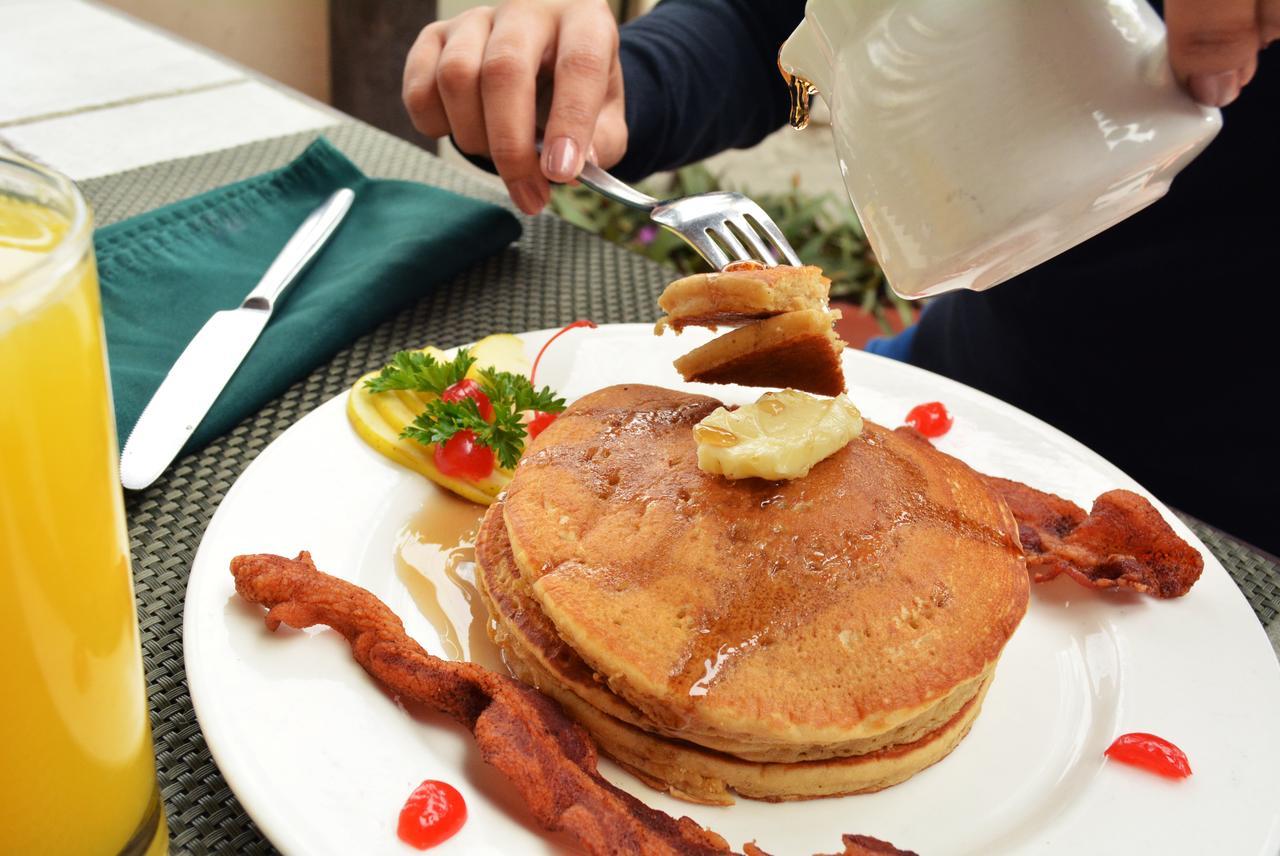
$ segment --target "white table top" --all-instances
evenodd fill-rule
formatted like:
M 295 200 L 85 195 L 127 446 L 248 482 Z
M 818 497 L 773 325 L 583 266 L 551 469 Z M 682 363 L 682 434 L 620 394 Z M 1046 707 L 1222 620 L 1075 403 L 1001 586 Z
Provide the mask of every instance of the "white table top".
M 0 144 L 79 180 L 343 122 L 343 114 L 227 60 L 109 8 L 84 0 L 0 0 L 0 129 Z

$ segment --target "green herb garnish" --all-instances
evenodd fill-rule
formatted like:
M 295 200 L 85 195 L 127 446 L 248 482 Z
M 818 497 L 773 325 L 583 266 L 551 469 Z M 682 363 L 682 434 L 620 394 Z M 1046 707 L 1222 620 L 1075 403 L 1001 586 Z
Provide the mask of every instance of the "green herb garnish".
M 476 361 L 466 349 L 460 349 L 452 361 L 442 362 L 428 354 L 417 351 L 401 351 L 394 356 L 391 363 L 383 368 L 378 376 L 367 381 L 365 386 L 373 392 L 383 392 L 395 390 L 408 390 L 433 393 L 439 396 L 446 389 L 464 378 L 467 372 Z
M 548 386 L 537 391 L 526 376 L 509 372 L 502 372 L 491 369 L 482 369 L 478 371 L 480 387 L 496 408 L 499 401 L 510 402 L 515 411 L 534 410 L 542 412 L 559 413 L 565 409 L 565 401 L 554 393 Z
M 454 401 L 432 400 L 399 436 L 427 445 L 442 444 L 461 431 L 472 431 L 477 442 L 493 450 L 502 468 L 513 469 L 523 454 L 527 432 L 522 416 L 525 411 L 560 413 L 566 408 L 565 400 L 548 387 L 536 390 L 525 375 L 489 369 L 480 369 L 476 382 L 493 407 L 493 418 L 487 422 L 481 415 L 476 401 L 470 397 Z M 408 351 L 398 353 L 379 375 L 365 383 L 373 393 L 402 389 L 440 394 L 464 377 L 476 360 L 465 350 L 460 350 L 451 362 L 442 362 L 420 352 Z

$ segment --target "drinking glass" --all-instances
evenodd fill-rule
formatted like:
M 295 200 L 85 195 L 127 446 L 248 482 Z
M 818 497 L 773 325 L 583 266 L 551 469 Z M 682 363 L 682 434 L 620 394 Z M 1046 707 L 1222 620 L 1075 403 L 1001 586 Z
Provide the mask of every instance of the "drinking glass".
M 92 237 L 92 217 L 83 197 L 68 179 L 20 159 L 0 154 L 0 676 L 0 853 L 157 854 L 167 851 L 167 830 L 158 793 L 121 488 Z

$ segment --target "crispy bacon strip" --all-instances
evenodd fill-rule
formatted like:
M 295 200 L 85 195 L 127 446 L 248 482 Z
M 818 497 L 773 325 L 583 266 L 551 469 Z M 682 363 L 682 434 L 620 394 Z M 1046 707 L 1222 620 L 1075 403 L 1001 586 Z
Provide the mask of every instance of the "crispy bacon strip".
M 1034 582 L 1045 582 L 1065 573 L 1081 585 L 1097 589 L 1126 588 L 1160 598 L 1185 596 L 1201 575 L 1204 560 L 1198 551 L 1178 536 L 1146 498 L 1126 490 L 1111 490 L 1097 497 L 1089 514 L 1068 500 L 1007 479 L 983 475 L 987 482 L 1004 500 L 1016 520 L 1028 570 Z M 896 428 L 896 432 L 927 445 L 930 441 L 909 425 Z
M 370 592 L 317 570 L 308 553 L 302 551 L 295 560 L 267 554 L 239 556 L 230 563 L 238 593 L 247 600 L 267 607 L 266 625 L 274 631 L 282 622 L 298 629 L 323 623 L 345 636 L 359 665 L 393 692 L 450 716 L 472 731 L 483 759 L 506 775 L 539 822 L 547 829 L 569 833 L 590 854 L 729 854 L 727 842 L 686 817 L 677 820 L 648 806 L 607 782 L 598 772 L 596 748 L 584 730 L 566 717 L 554 702 L 526 685 L 468 662 L 445 661 L 429 655 L 405 633 L 400 619 Z
M 839 854 L 832 854 L 832 856 L 919 856 L 913 851 L 900 850 L 890 843 L 870 836 L 845 834 L 842 839 L 845 849 Z
M 890 843 L 870 836 L 846 834 L 841 837 L 844 848 L 839 854 L 829 854 L 825 856 L 919 856 L 913 851 L 900 850 Z M 768 856 L 751 844 L 745 846 L 746 856 Z
M 1201 575 L 1204 560 L 1198 551 L 1179 537 L 1146 498 L 1127 490 L 1112 490 L 1098 496 L 1088 514 L 1074 503 L 1014 481 L 988 476 L 987 481 L 1003 498 L 1017 521 L 1029 573 L 1036 582 L 1044 582 L 1064 573 L 1083 585 L 1100 589 L 1116 587 L 1126 588 L 1160 598 L 1171 598 L 1185 595 Z
M 399 618 L 371 592 L 319 571 L 306 551 L 294 559 L 266 554 L 238 556 L 230 563 L 238 594 L 248 601 L 267 607 L 266 624 L 273 632 L 282 623 L 298 629 L 323 624 L 345 636 L 359 665 L 397 695 L 448 715 L 472 731 L 483 759 L 506 775 L 540 824 L 550 830 L 567 832 L 590 854 L 732 854 L 724 839 L 685 816 L 677 820 L 611 785 L 597 770 L 597 751 L 587 732 L 567 717 L 555 702 L 523 683 L 468 662 L 445 661 L 429 655 L 407 635 Z

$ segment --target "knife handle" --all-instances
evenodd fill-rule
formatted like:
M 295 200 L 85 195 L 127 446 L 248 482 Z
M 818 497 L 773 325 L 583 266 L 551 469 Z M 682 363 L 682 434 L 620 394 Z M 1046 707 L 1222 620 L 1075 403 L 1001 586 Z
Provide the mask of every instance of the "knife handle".
M 355 193 L 350 188 L 342 188 L 333 194 L 300 225 L 254 288 L 241 304 L 242 308 L 272 311 L 287 289 L 310 262 L 342 220 L 354 200 Z

